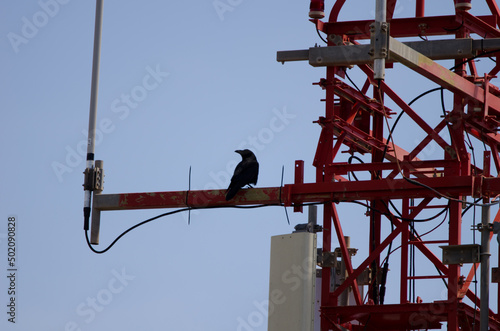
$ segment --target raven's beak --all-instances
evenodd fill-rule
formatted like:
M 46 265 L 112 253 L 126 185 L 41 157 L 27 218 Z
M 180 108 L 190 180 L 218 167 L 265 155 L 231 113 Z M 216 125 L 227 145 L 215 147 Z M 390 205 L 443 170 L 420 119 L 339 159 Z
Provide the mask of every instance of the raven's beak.
M 241 155 L 242 150 L 235 150 L 235 152 Z

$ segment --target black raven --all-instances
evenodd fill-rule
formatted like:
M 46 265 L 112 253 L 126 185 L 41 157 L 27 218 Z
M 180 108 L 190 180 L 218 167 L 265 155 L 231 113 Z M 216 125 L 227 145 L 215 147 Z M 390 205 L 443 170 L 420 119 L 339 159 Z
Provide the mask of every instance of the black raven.
M 232 199 L 240 189 L 246 185 L 251 186 L 250 184 L 256 184 L 257 182 L 259 167 L 257 160 L 253 152 L 247 149 L 234 151 L 242 156 L 242 160 L 236 167 L 229 186 L 226 192 L 226 201 Z

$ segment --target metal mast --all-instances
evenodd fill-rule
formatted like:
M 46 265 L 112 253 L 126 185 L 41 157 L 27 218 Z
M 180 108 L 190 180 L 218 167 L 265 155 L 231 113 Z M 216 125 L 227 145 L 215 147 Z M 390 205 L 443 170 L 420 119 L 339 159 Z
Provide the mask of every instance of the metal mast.
M 447 16 L 424 16 L 425 0 L 415 2 L 415 17 L 393 18 L 397 1 L 376 0 L 375 21 L 338 21 L 339 14 L 346 1 L 336 0 L 327 21 L 322 21 L 317 9 L 324 7 L 323 1 L 311 1 L 311 20 L 327 37 L 328 47 L 317 47 L 304 50 L 278 52 L 278 62 L 306 60 L 314 67 L 326 67 L 326 76 L 317 83 L 325 92 L 325 113 L 317 122 L 322 128 L 314 163 L 317 170 L 317 184 L 344 183 L 360 188 L 356 198 L 339 198 L 336 202 L 366 199 L 370 230 L 369 239 L 369 254 L 359 266 L 353 267 L 349 259 L 344 260 L 348 276 L 342 285 L 332 290 L 330 268 L 322 268 L 321 330 L 394 330 L 439 329 L 446 322 L 449 330 L 480 330 L 500 330 L 500 318 L 488 308 L 489 274 L 489 242 L 491 238 L 489 216 L 491 192 L 475 189 L 476 185 L 490 179 L 490 152 L 485 152 L 482 164 L 473 164 L 465 142 L 471 136 L 484 143 L 491 152 L 497 175 L 500 171 L 500 158 L 498 152 L 500 137 L 497 133 L 500 122 L 500 90 L 489 82 L 500 70 L 496 57 L 500 50 L 498 25 L 500 12 L 494 0 L 485 0 L 492 14 L 478 17 L 470 13 L 471 1 L 454 0 L 455 12 Z M 396 61 L 453 93 L 453 109 L 443 112 L 442 120 L 435 126 L 429 124 L 384 79 L 384 68 L 391 68 Z M 483 202 L 482 245 L 462 245 L 462 211 L 467 205 L 462 203 L 468 196 Z M 448 212 L 448 235 L 438 240 L 427 241 L 416 232 L 413 221 L 431 208 Z M 383 261 L 392 242 L 400 243 L 401 259 L 399 269 L 400 276 L 399 303 L 383 304 L 387 269 Z M 332 236 L 338 240 L 343 256 L 349 256 L 342 225 L 335 203 L 327 203 L 324 208 L 323 227 L 323 254 L 331 252 Z M 426 135 L 407 151 L 395 144 L 389 119 L 402 112 L 412 120 L 411 130 L 423 130 Z M 446 282 L 447 298 L 426 302 L 410 296 L 409 285 L 416 281 L 441 278 Z M 417 251 L 436 266 L 437 274 L 417 275 L 411 272 L 409 254 Z M 361 90 L 345 82 L 347 67 L 358 66 L 367 77 Z M 371 161 L 360 164 L 336 162 L 342 146 L 350 153 L 371 155 Z M 357 284 L 359 277 L 368 268 L 371 278 L 367 300 L 361 297 Z M 481 298 L 468 288 L 481 257 Z M 420 159 L 422 152 L 431 142 L 443 150 L 441 159 Z M 494 60 L 486 73 L 480 73 L 472 59 L 489 55 Z M 439 186 L 466 181 L 471 184 L 469 192 L 443 189 Z M 339 299 L 346 289 L 351 289 L 355 299 L 354 306 L 341 306 Z M 350 182 L 346 175 L 370 172 L 371 180 Z M 382 234 L 382 218 L 392 222 L 392 231 L 384 238 Z M 436 62 L 442 59 L 455 59 L 455 65 L 450 71 Z M 481 318 L 471 306 L 462 302 L 465 297 L 479 304 Z M 402 43 L 398 38 L 419 37 L 425 40 Z M 438 257 L 432 246 L 443 245 L 443 258 Z M 389 99 L 398 107 L 391 110 L 385 105 Z M 422 195 L 421 189 L 435 193 Z M 448 143 L 444 137 L 447 130 L 450 137 Z M 500 221 L 500 213 L 496 213 L 495 222 Z M 435 110 L 438 114 L 442 111 L 439 104 Z
M 325 112 L 316 122 L 321 130 L 313 163 L 316 173 L 316 182 L 303 183 L 304 162 L 295 161 L 295 183 L 277 187 L 242 190 L 232 201 L 225 201 L 224 189 L 216 190 L 110 194 L 96 194 L 93 201 L 91 244 L 99 244 L 99 226 L 101 211 L 113 210 L 191 207 L 199 208 L 220 206 L 260 204 L 294 206 L 295 211 L 301 211 L 303 203 L 314 202 L 323 204 L 323 255 L 332 253 L 332 241 L 337 238 L 343 258 L 351 255 L 345 237 L 357 235 L 343 232 L 347 221 L 340 218 L 336 205 L 355 202 L 365 204 L 368 228 L 368 253 L 356 267 L 348 258 L 344 259 L 346 277 L 336 289 L 331 286 L 332 267 L 324 266 L 321 271 L 321 330 L 399 330 L 440 329 L 445 322 L 449 330 L 500 330 L 500 316 L 488 308 L 489 243 L 493 226 L 489 223 L 490 201 L 500 194 L 500 137 L 497 132 L 500 126 L 500 89 L 490 81 L 500 70 L 497 56 L 500 52 L 500 10 L 494 0 L 485 0 L 491 14 L 476 17 L 470 13 L 471 1 L 457 0 L 453 2 L 455 11 L 446 16 L 425 16 L 425 0 L 415 0 L 415 17 L 393 18 L 397 0 L 376 0 L 376 9 L 382 9 L 375 20 L 338 21 L 339 14 L 346 1 L 336 0 L 328 17 L 324 21 L 324 1 L 312 0 L 310 16 L 315 27 L 326 35 L 328 46 L 278 52 L 278 62 L 306 61 L 313 67 L 325 67 L 326 75 L 316 83 L 325 91 Z M 442 109 L 440 104 L 432 107 L 436 116 L 442 115 L 436 124 L 427 123 L 411 103 L 397 94 L 396 89 L 384 75 L 384 69 L 397 70 L 401 64 L 453 94 L 452 110 Z M 473 200 L 483 208 L 483 221 L 476 229 L 482 231 L 482 245 L 468 245 L 462 242 L 462 212 Z M 448 216 L 442 227 L 447 227 L 443 238 L 429 240 L 415 230 L 415 222 L 434 209 Z M 402 114 L 411 120 L 411 130 L 423 131 L 423 137 L 404 149 L 393 136 L 393 128 L 388 125 Z M 411 284 L 430 279 L 445 280 L 446 299 L 439 296 L 425 302 L 418 298 Z M 392 264 L 390 273 L 398 273 L 400 280 L 399 287 L 390 287 L 399 294 L 397 302 L 388 303 L 384 298 L 388 268 L 386 259 L 392 244 L 392 250 L 399 246 L 400 260 Z M 435 274 L 419 275 L 412 273 L 410 255 L 417 252 L 436 267 Z M 488 147 L 481 159 L 472 160 L 466 143 L 471 137 Z M 348 82 L 347 68 L 357 66 L 366 78 L 360 89 Z M 471 290 L 470 285 L 481 262 L 484 275 L 481 298 Z M 365 155 L 365 163 L 339 162 L 339 155 L 346 148 L 351 155 Z M 489 57 L 493 60 L 487 72 L 480 72 L 473 59 Z M 369 274 L 369 289 L 366 300 L 358 288 L 358 279 Z M 348 288 L 353 293 L 353 305 L 342 307 L 340 299 Z M 438 158 L 426 158 L 423 152 L 431 144 L 439 150 Z M 455 62 L 452 69 L 444 68 L 437 61 L 452 58 Z M 369 174 L 369 179 L 349 180 L 349 174 Z M 480 313 L 465 302 L 465 298 L 476 303 Z M 389 221 L 392 230 L 387 234 L 382 229 Z M 500 222 L 500 212 L 496 212 L 493 222 Z M 442 256 L 436 253 L 436 245 L 442 246 Z M 416 41 L 398 41 L 412 36 Z

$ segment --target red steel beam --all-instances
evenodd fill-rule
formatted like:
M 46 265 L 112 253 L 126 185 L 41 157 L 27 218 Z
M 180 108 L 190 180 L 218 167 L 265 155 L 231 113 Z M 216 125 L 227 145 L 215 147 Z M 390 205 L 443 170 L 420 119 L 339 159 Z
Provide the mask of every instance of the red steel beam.
M 497 19 L 496 25 L 493 26 L 499 26 L 500 28 L 499 22 L 500 24 L 500 10 L 495 0 L 486 0 L 487 3 L 492 13 Z
M 334 296 L 340 296 L 344 290 L 353 285 L 354 282 L 357 278 L 373 261 L 379 257 L 381 252 L 400 234 L 404 227 L 406 223 L 401 222 L 381 243 L 381 244 L 376 247 L 369 255 L 353 272 L 332 294 Z
M 331 203 L 332 213 L 332 219 L 340 246 L 343 260 L 346 267 L 348 273 L 348 277 L 351 277 L 353 273 L 353 269 L 351 261 L 350 256 L 346 243 L 342 228 L 340 222 L 335 205 Z M 354 279 L 353 282 L 352 289 L 356 304 L 361 305 L 363 304 L 361 296 L 356 279 Z
M 337 201 L 374 200 L 390 198 L 393 199 L 400 199 L 408 197 L 418 198 L 433 197 L 440 197 L 436 192 L 425 187 L 411 183 L 404 179 L 395 179 L 393 180 L 382 179 L 378 180 L 372 180 L 349 182 L 319 183 L 313 183 L 298 185 L 285 186 L 286 191 L 289 195 L 289 202 L 292 203 L 294 199 L 305 201 Z M 447 196 L 462 195 L 472 195 L 473 192 L 480 191 L 481 181 L 477 178 L 470 176 L 453 176 L 449 177 L 419 178 L 418 182 L 434 189 Z M 492 178 L 493 179 L 484 179 L 484 192 L 490 192 L 497 190 L 500 179 Z
M 419 36 L 424 32 L 426 36 L 449 35 L 455 35 L 455 29 L 461 25 L 457 20 L 455 15 L 450 15 L 446 16 L 437 16 L 390 19 L 390 35 L 395 38 L 401 38 Z M 370 39 L 370 25 L 374 20 L 360 20 L 356 21 L 336 22 L 324 23 L 318 26 L 326 34 L 346 35 L 353 39 L 359 40 L 362 39 Z M 496 26 L 496 17 L 492 15 L 477 16 L 478 19 L 492 26 Z
M 425 187 L 411 183 L 404 179 L 390 179 L 294 184 L 288 184 L 283 187 L 275 187 L 243 189 L 230 201 L 225 200 L 225 190 L 205 190 L 135 193 L 111 194 L 95 194 L 93 208 L 101 211 L 112 210 L 121 210 L 171 208 L 182 208 L 186 207 L 199 208 L 245 205 L 283 205 L 288 206 L 308 202 L 324 202 L 366 200 L 389 199 L 441 197 L 436 192 L 448 196 L 475 196 L 479 195 L 493 197 L 500 194 L 500 177 L 485 178 L 478 176 L 446 176 L 444 177 L 418 178 L 418 182 L 426 186 Z M 433 191 L 426 187 L 432 187 Z
M 444 67 L 393 38 L 390 38 L 390 57 L 403 64 L 416 72 L 449 90 L 453 92 L 458 93 L 467 97 L 472 101 L 482 104 L 486 103 L 485 91 L 480 87 Z M 488 92 L 488 97 L 489 107 L 500 113 L 500 98 Z
M 335 101 L 332 92 L 358 106 L 369 99 L 364 95 L 368 86 L 360 93 L 349 87 L 327 87 L 326 103 L 327 109 L 322 133 L 340 136 L 336 146 L 334 156 L 339 151 L 341 143 L 351 148 L 349 152 L 358 151 L 372 153 L 371 163 L 359 164 L 323 163 L 320 170 L 331 178 L 341 179 L 343 175 L 357 171 L 370 171 L 373 180 L 356 182 L 319 180 L 314 184 L 293 185 L 285 188 L 288 203 L 310 199 L 321 201 L 344 201 L 367 200 L 372 202 L 402 199 L 403 215 L 410 220 L 416 217 L 434 198 L 444 194 L 452 199 L 445 208 L 449 208 L 449 235 L 446 239 L 449 244 L 461 244 L 461 205 L 460 200 L 462 196 L 491 197 L 500 189 L 500 182 L 495 178 L 490 178 L 485 171 L 471 167 L 464 143 L 464 129 L 491 146 L 496 169 L 500 169 L 500 158 L 498 154 L 500 140 L 497 136 L 497 129 L 500 125 L 496 119 L 500 112 L 500 99 L 498 89 L 487 84 L 477 86 L 483 79 L 488 80 L 491 76 L 479 77 L 474 63 L 469 63 L 470 75 L 466 77 L 464 63 L 458 75 L 410 49 L 398 46 L 399 41 L 392 39 L 389 44 L 391 56 L 413 70 L 454 93 L 454 111 L 436 126 L 432 127 L 424 120 L 382 81 L 373 81 L 373 71 L 366 65 L 358 65 L 365 73 L 375 92 L 379 88 L 409 115 L 414 124 L 424 130 L 426 137 L 409 152 L 396 150 L 397 159 L 385 157 L 391 162 L 381 163 L 382 149 L 388 142 L 384 139 L 381 121 L 385 115 L 383 108 L 364 105 L 363 110 L 372 109 L 372 131 L 359 125 L 367 123 L 346 121 L 346 116 L 354 110 L 338 107 L 335 113 L 327 111 Z M 365 260 L 333 293 L 329 293 L 330 284 L 323 279 L 322 294 L 334 297 L 350 286 L 362 270 L 378 258 L 383 250 L 401 233 L 402 241 L 413 245 L 442 272 L 445 276 L 408 276 L 407 269 L 408 257 L 402 252 L 401 279 L 448 278 L 448 300 L 426 304 L 407 304 L 402 285 L 401 305 L 360 305 L 349 307 L 333 307 L 337 304 L 322 304 L 322 322 L 329 321 L 333 326 L 322 325 L 322 330 L 336 329 L 361 330 L 389 330 L 439 328 L 441 322 L 447 322 L 449 330 L 470 329 L 472 319 L 478 325 L 478 314 L 470 307 L 459 302 L 460 295 L 476 298 L 467 287 L 458 288 L 459 266 L 446 265 L 418 238 L 409 242 L 408 222 L 388 217 L 397 228 L 382 241 L 378 241 Z M 476 17 L 465 11 L 457 11 L 453 16 L 425 17 L 423 1 L 417 0 L 415 18 L 391 19 L 397 1 L 390 1 L 387 18 L 390 25 L 390 37 L 395 38 L 423 36 L 450 35 L 456 38 L 468 38 L 471 32 L 483 38 L 495 38 L 500 36 L 500 30 L 496 29 L 500 13 L 495 1 L 486 0 L 493 15 Z M 338 0 L 335 4 L 328 23 L 317 24 L 318 28 L 329 35 L 341 36 L 344 42 L 370 38 L 370 26 L 373 20 L 336 22 L 345 0 Z M 433 139 L 445 151 L 442 163 L 435 161 L 424 161 L 420 165 L 415 158 Z M 451 147 L 439 134 L 445 127 L 449 129 L 453 143 Z M 405 179 L 396 179 L 402 172 L 405 177 L 416 177 L 425 187 L 412 183 Z M 423 199 L 417 207 L 409 208 L 409 199 L 415 197 Z M 317 160 L 330 146 L 322 146 L 322 139 L 318 147 Z M 499 321 L 490 318 L 490 329 L 495 330 L 500 329 Z M 482 112 L 465 112 L 463 106 L 467 104 L 471 108 L 483 108 Z M 334 223 L 338 236 L 343 235 L 340 222 L 337 218 Z M 334 72 L 342 77 L 342 71 L 327 66 L 327 72 Z M 382 170 L 393 171 L 383 179 L 379 179 Z M 499 61 L 491 71 L 492 75 L 500 71 Z M 362 325 L 349 324 L 357 319 Z M 390 212 L 375 205 L 380 212 Z M 423 325 L 416 325 L 416 321 L 422 321 Z
M 341 324 L 356 320 L 363 322 L 366 330 L 381 330 L 432 329 L 441 328 L 440 322 L 446 322 L 449 311 L 453 309 L 461 316 L 465 316 L 476 319 L 476 325 L 479 325 L 479 314 L 475 313 L 473 308 L 463 303 L 459 303 L 455 306 L 446 301 L 436 301 L 429 303 L 411 303 L 399 304 L 377 305 L 352 306 L 332 307 L 322 307 L 323 311 L 330 316 L 334 316 L 339 320 Z M 499 321 L 490 316 L 490 330 L 500 330 L 500 325 Z M 363 328 L 358 329 L 363 331 Z
M 476 271 L 479 266 L 479 263 L 474 263 L 471 268 L 465 281 L 463 286 L 460 288 L 459 293 L 459 297 L 464 297 L 469 289 L 469 287 L 475 275 Z M 499 210 L 496 215 L 493 222 L 500 222 L 500 210 Z M 490 242 L 493 236 L 493 232 L 491 232 L 490 235 Z M 479 302 L 479 298 L 476 298 L 478 301 Z M 474 303 L 474 299 L 470 299 L 473 301 Z
M 448 148 L 449 146 L 439 134 L 414 111 L 405 101 L 390 88 L 388 84 L 381 80 L 380 84 L 381 90 L 392 100 L 417 124 L 444 149 Z M 367 65 L 361 65 L 360 68 L 369 78 L 373 80 L 373 69 Z
M 484 21 L 480 18 L 473 15 L 467 12 L 463 11 L 457 13 L 456 20 L 458 24 L 462 24 L 473 33 L 477 34 L 483 38 L 495 38 L 500 37 L 500 30 L 495 28 L 496 24 L 490 24 Z
M 351 87 L 340 80 L 336 78 L 333 82 L 334 88 L 334 93 L 340 97 L 344 98 L 352 103 L 359 103 L 360 108 L 371 113 L 375 112 L 381 115 L 386 117 L 390 117 L 389 115 L 396 114 L 387 107 L 381 104 L 378 100 L 370 99 L 364 94 L 354 88 Z
M 330 13 L 329 20 L 331 22 L 336 22 L 341 9 L 344 4 L 346 0 L 337 0 L 332 9 Z
M 296 160 L 295 163 L 295 173 L 294 171 L 295 178 L 294 182 L 297 183 L 303 183 L 304 181 L 304 161 L 302 160 Z M 299 205 L 295 206 L 294 207 L 294 212 L 303 212 L 303 206 Z
M 399 171 L 399 167 L 402 170 L 407 170 L 411 172 L 416 171 L 432 168 L 432 169 L 450 167 L 456 165 L 456 160 L 420 160 L 407 161 L 400 161 L 399 165 L 395 162 L 390 163 L 388 162 L 356 163 L 333 163 L 328 168 L 329 170 L 338 175 L 343 175 L 349 172 L 366 171 L 372 171 L 395 170 Z M 443 170 L 436 170 L 439 174 Z
M 278 187 L 270 188 L 257 188 L 241 190 L 232 200 L 226 202 L 225 197 L 226 190 L 204 190 L 182 191 L 159 192 L 139 193 L 109 194 L 95 194 L 93 208 L 99 210 L 122 210 L 145 209 L 168 208 L 178 208 L 191 207 L 196 208 L 262 204 L 280 204 L 280 197 L 283 192 L 282 188 Z
M 415 16 L 418 17 L 424 17 L 425 7 L 425 0 L 416 0 L 416 5 Z

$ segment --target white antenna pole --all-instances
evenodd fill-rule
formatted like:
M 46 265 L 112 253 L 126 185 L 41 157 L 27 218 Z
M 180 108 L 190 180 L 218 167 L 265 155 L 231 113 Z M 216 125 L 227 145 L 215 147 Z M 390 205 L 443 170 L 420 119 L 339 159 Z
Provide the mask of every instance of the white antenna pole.
M 384 36 L 387 32 L 386 14 L 387 10 L 387 0 L 376 0 L 375 17 L 375 45 L 371 45 L 375 47 L 376 58 L 374 60 L 374 78 L 380 80 L 384 80 L 385 76 L 385 58 L 387 54 L 387 46 L 385 43 L 388 39 Z
M 100 52 L 101 44 L 102 16 L 103 0 L 96 0 L 96 11 L 95 22 L 94 41 L 93 56 L 92 73 L 89 120 L 87 154 L 85 175 L 84 188 L 84 229 L 89 230 L 89 221 L 91 209 L 91 198 L 93 187 L 93 179 L 95 143 L 96 122 L 97 112 L 98 87 L 99 75 Z

